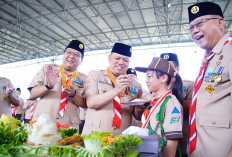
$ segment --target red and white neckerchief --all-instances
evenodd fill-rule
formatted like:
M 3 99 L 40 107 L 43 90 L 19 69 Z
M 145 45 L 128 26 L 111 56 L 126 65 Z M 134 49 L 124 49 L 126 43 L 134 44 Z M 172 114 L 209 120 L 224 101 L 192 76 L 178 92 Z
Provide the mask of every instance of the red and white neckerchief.
M 17 106 L 14 106 L 12 114 L 14 116 L 16 116 L 17 112 Z
M 148 123 L 150 120 L 150 118 L 152 114 L 159 105 L 163 103 L 164 99 L 169 95 L 171 94 L 171 90 L 169 90 L 171 89 L 167 90 L 161 94 L 161 95 L 158 99 L 155 104 L 152 104 L 152 106 L 154 106 L 152 110 L 150 111 L 148 115 L 145 113 L 143 113 L 141 120 L 141 128 L 146 128 Z
M 123 92 L 123 93 L 120 94 L 114 97 L 113 101 L 114 107 L 113 112 L 114 110 L 114 115 L 113 120 L 112 127 L 115 127 L 120 128 L 121 126 L 121 107 L 120 96 L 124 96 L 125 95 L 126 87 Z M 107 69 L 107 74 L 110 79 L 112 82 L 115 87 L 116 85 L 116 79 L 114 75 L 112 73 L 109 67 Z
M 59 109 L 59 113 L 61 117 L 64 117 L 64 113 L 67 107 L 67 102 L 68 100 L 67 95 L 62 92 L 62 93 L 61 94 L 61 101 Z M 62 90 L 63 92 L 63 90 L 64 89 L 62 85 Z
M 34 102 L 32 102 L 30 106 L 30 119 L 32 120 L 33 119 L 34 107 Z
M 64 71 L 62 64 L 59 69 L 60 71 L 62 82 L 62 90 L 63 92 L 64 88 L 66 88 L 71 84 L 71 80 L 75 78 L 76 76 L 77 78 L 77 74 L 76 70 L 72 75 L 69 75 L 67 76 Z M 59 113 L 61 117 L 64 117 L 64 113 L 67 107 L 68 98 L 67 95 L 62 92 L 61 93 L 61 101 L 59 109 Z M 69 80 L 68 78 L 69 76 Z
M 120 99 L 120 95 L 116 95 L 118 96 L 115 96 L 113 100 L 114 108 L 114 115 L 113 120 L 112 127 L 117 126 L 119 129 L 121 126 L 121 108 Z
M 202 65 L 200 69 L 200 71 L 198 77 L 197 77 L 194 85 L 194 89 L 190 106 L 189 111 L 189 131 L 188 138 L 189 154 L 192 154 L 193 152 L 196 148 L 197 135 L 196 130 L 196 109 L 197 93 L 200 88 L 201 84 L 203 80 L 204 75 L 208 62 L 212 59 L 215 54 L 214 52 L 210 52 L 208 56 L 205 57 L 205 60 Z M 226 41 L 225 40 L 224 47 L 231 39 L 232 41 L 232 35 L 230 35 Z

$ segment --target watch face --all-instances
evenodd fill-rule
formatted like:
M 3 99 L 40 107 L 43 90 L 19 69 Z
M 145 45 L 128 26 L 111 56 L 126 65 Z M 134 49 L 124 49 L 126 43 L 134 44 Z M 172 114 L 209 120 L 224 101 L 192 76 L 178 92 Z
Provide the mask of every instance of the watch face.
M 46 88 L 50 90 L 51 89 L 52 89 L 48 84 L 47 80 L 44 85 L 45 85 Z

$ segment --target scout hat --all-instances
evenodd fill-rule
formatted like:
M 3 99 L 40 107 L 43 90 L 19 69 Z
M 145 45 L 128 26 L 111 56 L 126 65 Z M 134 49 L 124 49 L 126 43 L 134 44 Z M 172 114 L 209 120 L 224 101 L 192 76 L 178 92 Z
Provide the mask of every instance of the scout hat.
M 115 43 L 112 49 L 111 53 L 116 53 L 126 56 L 131 57 L 131 46 L 125 44 L 119 43 Z
M 16 88 L 16 90 L 21 92 L 21 89 L 20 88 Z
M 201 16 L 208 15 L 218 15 L 224 18 L 223 15 L 222 11 L 219 5 L 215 3 L 211 2 L 199 2 L 201 3 L 197 3 L 188 7 L 189 23 L 195 19 Z
M 173 61 L 175 64 L 175 66 L 179 66 L 178 56 L 174 53 L 162 53 L 160 56 L 160 58 L 163 58 L 168 60 L 169 61 Z
M 166 59 L 155 57 L 153 57 L 152 62 L 150 64 L 147 68 L 145 67 L 135 67 L 135 70 L 142 72 L 146 72 L 148 70 L 155 70 L 155 69 L 168 74 L 173 77 L 174 75 L 175 70 L 174 69 L 172 65 L 171 67 L 171 65 Z
M 67 48 L 71 48 L 76 50 L 80 52 L 81 52 L 82 56 L 83 59 L 84 55 L 84 44 L 78 40 L 72 40 L 69 44 L 65 49 L 66 51 Z
M 128 68 L 126 72 L 126 74 L 133 74 L 137 76 L 135 69 L 131 68 Z

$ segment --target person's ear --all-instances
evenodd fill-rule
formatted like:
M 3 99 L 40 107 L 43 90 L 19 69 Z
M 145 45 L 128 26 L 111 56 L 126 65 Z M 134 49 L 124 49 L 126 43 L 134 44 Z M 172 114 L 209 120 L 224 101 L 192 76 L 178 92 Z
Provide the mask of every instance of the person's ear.
M 225 20 L 222 18 L 220 18 L 219 21 L 219 25 L 220 29 L 224 30 L 225 28 Z
M 166 82 L 168 81 L 168 76 L 169 75 L 165 74 L 161 77 L 161 82 L 165 83 Z
M 179 73 L 180 69 L 180 66 L 176 66 L 176 68 L 175 68 L 177 73 Z
M 110 62 L 111 55 L 108 55 L 108 62 Z

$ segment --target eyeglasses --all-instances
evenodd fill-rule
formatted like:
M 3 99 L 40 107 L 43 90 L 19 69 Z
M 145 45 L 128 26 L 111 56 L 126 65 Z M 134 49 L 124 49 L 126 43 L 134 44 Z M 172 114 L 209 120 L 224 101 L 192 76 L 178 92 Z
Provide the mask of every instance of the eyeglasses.
M 69 50 L 64 52 L 66 53 L 66 54 L 70 56 L 72 53 L 75 58 L 80 58 L 81 56 L 81 54 L 77 52 L 73 52 Z
M 205 22 L 207 22 L 209 20 L 216 19 L 220 19 L 218 18 L 205 18 L 201 19 L 195 22 L 195 24 L 189 26 L 188 30 L 191 32 L 193 31 L 195 25 L 196 28 L 201 28 Z

